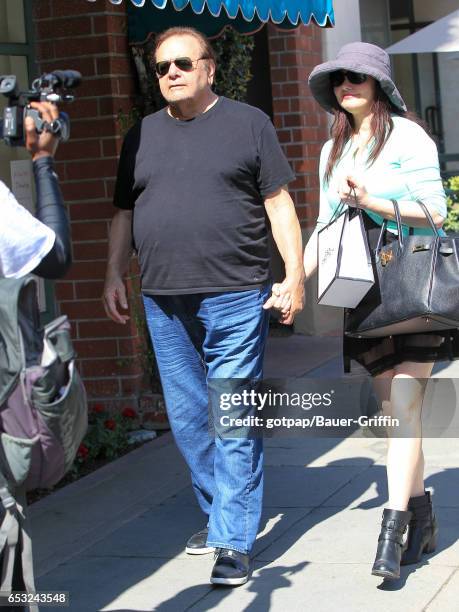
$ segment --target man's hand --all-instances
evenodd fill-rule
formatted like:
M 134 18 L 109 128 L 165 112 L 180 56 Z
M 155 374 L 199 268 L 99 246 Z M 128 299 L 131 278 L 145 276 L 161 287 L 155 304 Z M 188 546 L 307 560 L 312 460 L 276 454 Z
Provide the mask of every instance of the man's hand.
M 303 309 L 304 305 L 304 276 L 302 274 L 296 279 L 287 278 L 281 283 L 274 283 L 272 289 L 272 294 L 268 299 L 263 306 L 264 309 L 268 309 L 273 308 L 277 310 L 281 313 L 279 320 L 280 324 L 288 325 L 292 324 L 297 313 Z
M 114 276 L 116 277 L 107 277 L 105 283 L 103 295 L 103 303 L 107 316 L 115 322 L 121 324 L 126 324 L 130 317 L 127 315 L 121 313 L 118 309 L 118 303 L 125 311 L 128 307 L 125 285 L 120 277 Z
M 33 161 L 41 157 L 48 156 L 54 156 L 56 152 L 59 140 L 55 135 L 50 132 L 44 131 L 40 134 L 37 133 L 34 121 L 31 117 L 27 117 L 25 121 L 25 144 L 32 156 Z M 54 104 L 47 102 L 31 102 L 30 106 L 39 111 L 43 120 L 50 124 L 55 120 L 59 118 L 59 112 L 57 108 Z
M 274 240 L 285 265 L 285 278 L 283 282 L 274 284 L 272 295 L 264 305 L 264 309 L 275 308 L 281 312 L 280 323 L 287 325 L 291 325 L 296 314 L 303 309 L 304 301 L 304 273 L 302 257 L 302 247 L 301 230 L 293 202 L 285 186 L 266 197 L 264 201 L 266 211 L 270 221 Z
M 102 299 L 107 316 L 117 323 L 124 324 L 129 320 L 129 316 L 121 313 L 118 309 L 118 305 L 122 308 L 126 310 L 128 306 L 125 286 L 123 282 L 123 278 L 127 271 L 132 250 L 132 211 L 120 209 L 115 213 L 110 227 L 109 240 L 109 249 L 107 270 L 104 289 Z

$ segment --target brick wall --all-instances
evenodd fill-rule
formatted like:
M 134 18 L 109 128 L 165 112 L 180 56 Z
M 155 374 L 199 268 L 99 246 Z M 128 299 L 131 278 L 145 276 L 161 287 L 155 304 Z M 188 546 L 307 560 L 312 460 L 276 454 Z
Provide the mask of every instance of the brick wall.
M 326 113 L 315 103 L 307 84 L 307 79 L 314 66 L 322 62 L 321 49 L 321 29 L 312 24 L 289 31 L 281 31 L 270 25 L 268 30 L 273 100 L 274 123 L 285 152 L 297 175 L 295 182 L 290 185 L 291 191 L 303 229 L 314 225 L 318 213 L 319 193 L 318 169 L 321 146 L 328 137 Z
M 133 104 L 134 80 L 127 40 L 125 4 L 115 6 L 104 0 L 91 3 L 84 0 L 35 0 L 33 4 L 36 29 L 36 56 L 40 71 L 67 68 L 79 70 L 85 79 L 76 91 L 77 99 L 67 110 L 71 117 L 72 139 L 59 147 L 56 164 L 65 200 L 68 205 L 72 227 L 74 265 L 64 280 L 56 283 L 56 295 L 59 310 L 68 315 L 72 322 L 75 347 L 79 355 L 79 367 L 84 377 L 89 397 L 94 401 L 103 401 L 113 408 L 119 404 L 132 406 L 141 389 L 142 369 L 138 358 L 139 338 L 134 323 L 121 327 L 107 319 L 102 306 L 101 299 L 106 262 L 108 229 L 113 210 L 111 202 L 121 141 L 120 127 L 117 120 L 118 110 L 129 111 Z

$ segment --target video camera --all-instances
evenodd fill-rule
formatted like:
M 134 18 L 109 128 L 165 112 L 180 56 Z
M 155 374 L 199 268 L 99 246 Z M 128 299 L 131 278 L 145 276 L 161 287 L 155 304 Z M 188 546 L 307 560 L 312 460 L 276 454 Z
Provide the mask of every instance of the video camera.
M 54 120 L 51 124 L 43 120 L 38 111 L 28 105 L 33 101 L 46 101 L 54 103 L 70 102 L 74 100 L 74 95 L 66 90 L 71 90 L 79 85 L 81 81 L 81 73 L 71 70 L 57 70 L 41 76 L 33 81 L 31 90 L 23 92 L 19 91 L 16 75 L 0 75 L 0 93 L 8 98 L 8 103 L 3 112 L 3 120 L 0 119 L 0 140 L 2 137 L 8 146 L 24 146 L 24 121 L 26 117 L 33 117 L 37 132 L 49 131 L 64 141 L 68 140 L 70 133 L 70 121 L 67 113 L 61 112 L 58 119 Z

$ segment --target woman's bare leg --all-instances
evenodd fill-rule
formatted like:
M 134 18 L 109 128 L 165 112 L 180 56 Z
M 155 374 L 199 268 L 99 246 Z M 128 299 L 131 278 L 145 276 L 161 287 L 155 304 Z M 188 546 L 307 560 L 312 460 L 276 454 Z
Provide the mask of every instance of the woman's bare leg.
M 389 502 L 388 507 L 402 510 L 406 509 L 409 497 L 424 495 L 424 457 L 422 449 L 421 412 L 426 380 L 431 374 L 433 363 L 424 363 L 404 362 L 395 368 L 384 372 L 373 378 L 373 386 L 384 415 L 400 419 L 401 425 L 412 431 L 412 437 L 406 438 L 388 437 L 387 471 L 389 494 Z
M 405 362 L 393 368 L 395 373 L 392 381 L 390 399 L 390 415 L 399 420 L 404 437 L 398 437 L 396 429 L 393 436 L 388 436 L 387 472 L 389 495 L 388 507 L 397 510 L 406 510 L 409 498 L 424 495 L 424 458 L 422 448 L 422 432 L 421 413 L 426 383 L 432 371 L 433 363 L 423 363 Z
M 417 562 L 427 547 L 435 546 L 435 525 L 432 517 L 427 514 L 429 498 L 424 495 L 424 462 L 422 450 L 422 430 L 421 413 L 426 383 L 426 379 L 430 376 L 433 364 L 425 364 L 410 362 L 404 362 L 377 378 L 375 388 L 381 399 L 384 413 L 399 421 L 399 426 L 388 429 L 387 473 L 389 496 L 387 506 L 384 510 L 376 555 L 371 574 L 389 579 L 397 579 L 400 575 L 400 564 Z M 416 500 L 409 500 L 421 496 L 414 505 L 420 510 L 422 504 L 422 510 L 409 532 L 411 539 L 404 543 L 404 535 L 416 512 L 412 505 Z M 424 522 L 419 523 L 419 517 L 423 518 Z

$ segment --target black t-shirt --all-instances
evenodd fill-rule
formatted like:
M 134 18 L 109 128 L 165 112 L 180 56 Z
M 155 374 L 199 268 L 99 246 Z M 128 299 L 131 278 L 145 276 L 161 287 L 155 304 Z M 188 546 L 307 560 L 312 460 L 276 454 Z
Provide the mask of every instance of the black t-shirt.
M 179 121 L 169 115 L 165 109 L 148 116 L 128 132 L 123 144 L 119 165 L 114 200 L 115 207 L 133 210 L 133 239 L 140 263 L 143 293 L 151 294 L 175 294 L 243 290 L 258 287 L 269 277 L 269 252 L 267 236 L 268 229 L 263 199 L 293 179 L 294 175 L 282 151 L 270 119 L 261 111 L 248 105 L 220 97 L 211 109 L 189 121 Z

